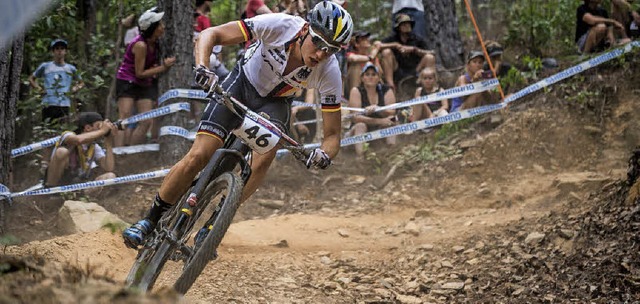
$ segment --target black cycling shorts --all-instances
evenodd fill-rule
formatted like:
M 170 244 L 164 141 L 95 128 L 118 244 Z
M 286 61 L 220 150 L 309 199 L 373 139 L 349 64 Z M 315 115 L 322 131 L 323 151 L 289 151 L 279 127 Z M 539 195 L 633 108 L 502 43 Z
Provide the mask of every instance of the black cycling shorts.
M 148 87 L 142 86 L 126 80 L 118 79 L 116 81 L 116 98 L 125 97 L 134 98 L 134 100 L 149 99 L 153 101 L 157 100 L 158 96 L 158 91 L 157 82 Z
M 251 84 L 244 74 L 241 64 L 237 64 L 231 73 L 222 81 L 221 85 L 225 91 L 256 113 L 264 112 L 269 116 L 269 120 L 275 124 L 280 129 L 288 134 L 291 115 L 291 109 L 292 97 L 261 97 L 254 87 Z M 225 105 L 221 105 L 214 101 L 210 101 L 206 107 L 202 116 L 198 129 L 198 134 L 202 134 L 214 136 L 224 141 L 231 131 L 242 125 L 242 119 L 233 114 Z

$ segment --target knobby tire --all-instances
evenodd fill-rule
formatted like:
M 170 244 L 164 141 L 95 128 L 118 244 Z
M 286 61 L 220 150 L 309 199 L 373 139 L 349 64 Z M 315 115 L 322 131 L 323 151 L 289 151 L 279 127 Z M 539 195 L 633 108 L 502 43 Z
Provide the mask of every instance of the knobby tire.
M 243 187 L 243 183 L 241 179 L 237 174 L 231 172 L 227 172 L 222 174 L 207 186 L 207 190 L 212 187 L 218 190 L 227 189 L 228 191 L 221 208 L 214 221 L 212 230 L 208 233 L 200 248 L 195 253 L 191 260 L 185 266 L 182 273 L 174 285 L 174 289 L 181 294 L 185 294 L 193 284 L 210 260 L 213 260 L 215 253 L 231 223 L 239 206 Z M 213 199 L 212 195 L 220 191 L 206 191 L 200 201 Z

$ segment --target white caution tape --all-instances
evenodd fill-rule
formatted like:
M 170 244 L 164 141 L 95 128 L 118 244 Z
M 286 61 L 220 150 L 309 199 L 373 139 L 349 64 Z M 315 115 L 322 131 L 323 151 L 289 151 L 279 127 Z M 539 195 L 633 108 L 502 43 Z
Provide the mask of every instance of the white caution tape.
M 575 66 L 571 67 L 551 76 L 537 82 L 505 98 L 504 102 L 507 104 L 530 94 L 560 81 L 594 67 L 603 63 L 611 60 L 631 51 L 635 47 L 640 47 L 640 41 L 634 41 L 623 46 L 623 47 L 610 51 Z
M 123 155 L 139 153 L 146 152 L 155 151 L 159 151 L 159 144 L 143 144 L 141 145 L 128 146 L 120 147 L 116 147 L 112 149 L 113 154 L 118 155 Z
M 495 88 L 500 82 L 495 78 L 469 84 L 464 86 L 455 87 L 439 92 L 397 103 L 377 108 L 375 112 L 398 109 L 420 104 L 425 104 L 432 103 L 446 99 L 450 99 L 474 94 L 486 91 Z M 310 120 L 295 122 L 294 125 L 306 124 L 318 122 L 315 118 L 314 120 Z M 360 113 L 356 114 L 352 114 L 344 116 L 343 119 L 349 119 L 357 115 L 362 115 L 365 113 Z M 359 112 L 364 112 L 364 109 L 359 109 Z
M 14 149 L 11 152 L 11 157 L 14 158 L 18 156 L 19 156 L 31 153 L 48 147 L 54 146 L 56 142 L 60 139 L 60 135 L 40 142 L 34 143 L 29 145 Z
M 144 120 L 146 120 L 162 116 L 181 111 L 185 111 L 190 112 L 190 104 L 187 102 L 182 102 L 180 103 L 176 103 L 165 106 L 146 112 L 135 115 L 122 120 L 120 123 L 124 125 L 131 124 Z
M 176 126 L 165 126 L 160 129 L 159 137 L 160 136 L 171 135 L 176 136 L 180 136 L 187 139 L 191 140 L 195 140 L 196 132 L 191 132 L 184 128 Z
M 25 191 L 16 193 L 11 193 L 5 185 L 0 184 L 0 196 L 7 198 L 30 196 L 45 195 L 59 193 L 76 191 L 107 186 L 132 182 L 157 178 L 166 176 L 170 169 L 163 169 L 156 171 L 119 177 L 111 179 L 92 181 L 87 182 L 55 187 L 29 191 Z
M 159 105 L 163 103 L 168 100 L 176 98 L 184 98 L 189 99 L 206 100 L 207 93 L 203 90 L 185 89 L 171 89 L 160 96 L 158 100 Z
M 180 111 L 190 111 L 190 104 L 186 102 L 176 103 L 132 116 L 121 121 L 122 125 L 132 124 L 140 121 L 159 117 Z M 11 150 L 11 158 L 31 153 L 48 147 L 54 146 L 56 142 L 60 139 L 60 135 L 43 141 L 18 148 Z

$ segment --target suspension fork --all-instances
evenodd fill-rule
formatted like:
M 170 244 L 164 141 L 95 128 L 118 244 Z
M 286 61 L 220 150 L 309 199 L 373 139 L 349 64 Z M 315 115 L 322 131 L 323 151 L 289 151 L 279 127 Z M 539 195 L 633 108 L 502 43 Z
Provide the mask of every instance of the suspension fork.
M 244 155 L 249 151 L 248 147 L 240 142 L 240 140 L 235 140 L 230 148 L 221 148 L 216 151 L 205 168 L 201 173 L 195 185 L 192 189 L 185 202 L 180 208 L 180 214 L 173 231 L 177 235 L 182 234 L 183 225 L 193 214 L 194 209 L 197 205 L 199 197 L 203 192 L 209 182 L 225 172 L 233 170 L 234 167 L 239 164 L 242 171 L 242 176 L 248 179 L 251 174 L 251 168 L 244 158 Z

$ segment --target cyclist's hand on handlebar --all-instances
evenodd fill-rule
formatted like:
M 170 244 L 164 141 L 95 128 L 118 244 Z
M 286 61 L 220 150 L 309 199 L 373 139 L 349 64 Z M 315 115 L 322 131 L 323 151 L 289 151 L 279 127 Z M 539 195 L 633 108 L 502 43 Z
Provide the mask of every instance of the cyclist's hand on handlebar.
M 331 166 L 331 160 L 329 156 L 328 156 L 326 152 L 319 148 L 317 148 L 312 151 L 311 152 L 306 162 L 306 166 L 308 169 L 312 167 L 321 169 L 325 169 L 329 167 L 330 164 Z
M 195 70 L 195 82 L 204 89 L 211 93 L 211 89 L 214 88 L 218 81 L 218 76 L 203 65 L 198 65 Z

